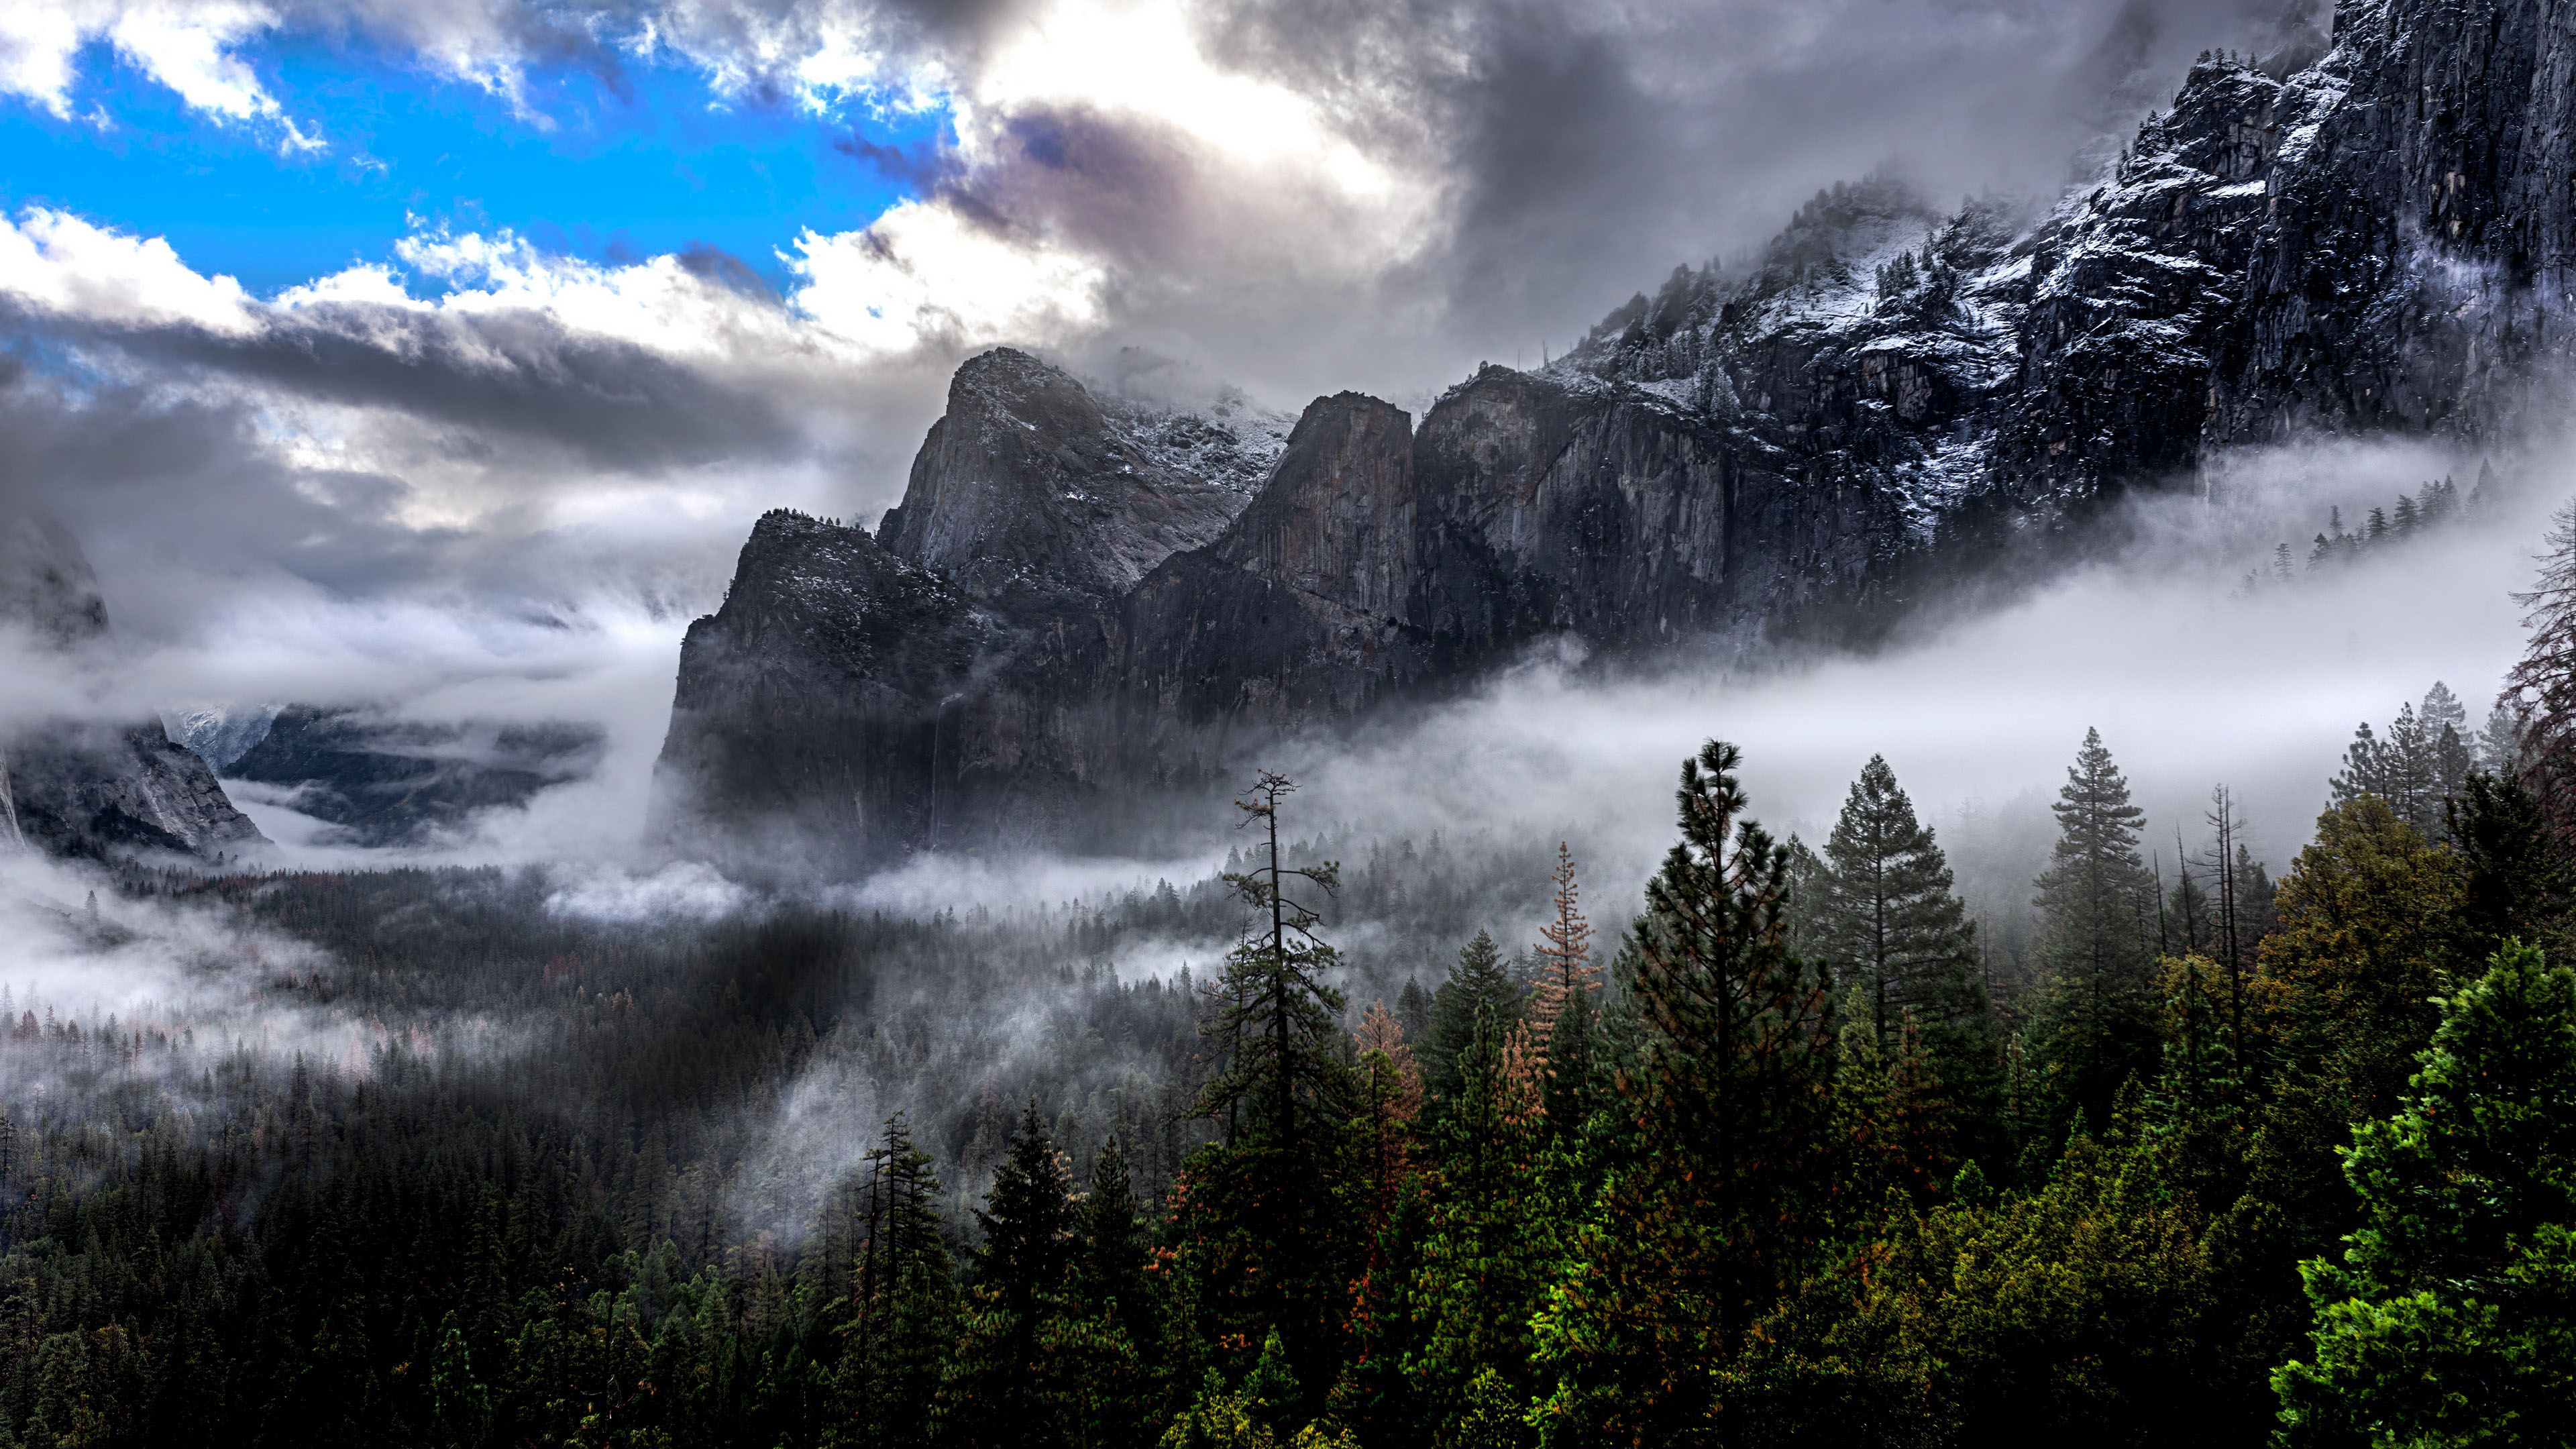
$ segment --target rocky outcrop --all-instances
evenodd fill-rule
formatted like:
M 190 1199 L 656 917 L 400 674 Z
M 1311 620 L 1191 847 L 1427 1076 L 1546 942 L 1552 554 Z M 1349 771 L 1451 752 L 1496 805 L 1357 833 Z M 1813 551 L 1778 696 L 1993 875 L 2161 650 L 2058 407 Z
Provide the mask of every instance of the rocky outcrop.
M 1311 404 L 1264 477 L 1138 458 L 1130 428 L 1072 377 L 1008 350 L 967 363 L 895 509 L 876 533 L 776 515 L 757 529 L 723 610 L 692 628 L 662 766 L 664 835 L 682 851 L 742 859 L 779 837 L 831 869 L 862 869 L 914 849 L 1014 839 L 1129 845 L 1156 797 L 1224 785 L 1281 736 L 1439 697 L 1551 637 L 1631 660 L 1800 640 L 1868 642 L 1937 591 L 2103 544 L 2106 506 L 2137 488 L 2199 488 L 2212 449 L 2304 428 L 2484 429 L 2558 348 L 2576 227 L 2566 181 L 2576 117 L 2576 30 L 2561 1 L 2347 0 L 2329 52 L 2287 43 L 2254 62 L 2211 55 L 2093 180 L 2042 208 L 1979 199 L 1945 212 L 1886 179 L 1822 192 L 1751 265 L 1679 269 L 1536 372 L 1485 367 L 1413 421 L 1391 405 L 1349 392 Z
M 290 706 L 267 712 L 260 735 L 224 761 L 221 778 L 266 787 L 268 799 L 331 826 L 315 838 L 321 843 L 376 847 L 429 844 L 442 835 L 466 831 L 477 812 L 523 806 L 543 789 L 591 775 L 605 750 L 604 735 L 592 725 L 425 721 L 384 718 L 356 710 Z
M 1154 429 L 1119 427 L 1080 382 L 1024 353 L 1005 347 L 968 360 L 952 379 L 946 415 L 934 425 L 916 458 L 904 502 L 883 519 L 877 535 L 886 552 L 938 572 L 974 598 L 1025 615 L 1086 606 L 1124 593 L 1166 556 L 1209 543 L 1247 503 L 1253 479 L 1240 472 L 1182 466 L 1169 444 L 1195 440 L 1158 436 Z
M 254 824 L 234 807 L 203 760 L 170 740 L 161 723 L 102 722 L 41 709 L 10 724 L 0 747 L 0 843 L 34 845 L 60 853 L 89 855 L 140 849 L 210 856 L 264 840 Z M 108 643 L 109 622 L 95 577 L 75 542 L 59 528 L 25 517 L 0 517 L 0 622 L 22 632 L 37 656 L 59 659 L 66 677 L 74 673 L 78 655 Z
M 0 758 L 8 776 L 8 817 L 21 841 L 59 853 L 91 855 L 126 850 L 166 851 L 208 857 L 264 842 L 256 826 L 234 806 L 202 759 L 170 740 L 158 722 L 126 726 L 63 720 L 20 732 Z
M 2308 119 L 2282 136 L 2278 182 L 2241 288 L 2240 314 L 2214 370 L 2210 437 L 2217 441 L 2269 440 L 2306 428 L 2448 428 L 2484 434 L 2508 422 L 2530 377 L 2567 365 L 2570 286 L 2576 279 L 2576 200 L 2568 182 L 2576 160 L 2576 11 L 2562 0 L 2346 4 L 2338 6 L 2336 52 L 2298 82 L 2318 97 Z
M 864 530 L 778 510 L 762 517 L 742 551 L 733 585 L 718 613 L 694 622 L 684 640 L 670 730 L 657 771 L 655 813 L 661 831 L 726 854 L 770 849 L 773 837 L 845 862 L 882 859 L 937 834 L 940 716 L 971 682 L 980 663 L 1004 650 L 1013 638 L 1003 621 L 942 576 L 889 552 Z

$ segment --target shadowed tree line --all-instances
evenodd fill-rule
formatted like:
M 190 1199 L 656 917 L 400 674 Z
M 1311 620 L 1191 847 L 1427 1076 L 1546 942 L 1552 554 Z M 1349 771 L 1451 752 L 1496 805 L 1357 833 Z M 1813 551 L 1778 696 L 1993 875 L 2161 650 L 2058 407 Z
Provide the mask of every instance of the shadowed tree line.
M 1239 845 L 1218 879 L 1020 920 L 771 910 L 704 924 L 601 925 L 560 916 L 537 877 L 458 872 L 188 882 L 132 877 L 125 888 L 216 901 L 323 946 L 329 965 L 272 972 L 263 997 L 391 1024 L 363 1065 L 207 1051 L 163 1027 L 18 1017 L 0 1044 L 21 1080 L 55 1084 L 0 1117 L 0 1445 L 151 1444 L 1231 1446 L 2560 1444 L 2576 1346 L 2576 979 L 2567 969 L 2576 658 L 2575 587 L 2533 595 L 2535 641 L 2501 718 L 2470 740 L 2447 690 L 2354 742 L 2309 842 L 2276 878 L 2249 852 L 2228 790 L 2178 833 L 2171 880 L 2107 742 L 2088 732 L 2057 793 L 2055 848 L 2031 884 L 2034 970 L 1998 979 L 1939 842 L 1883 757 L 1866 762 L 1821 844 L 1775 838 L 1754 821 L 1738 750 L 1713 741 L 1681 767 L 1674 844 L 1621 929 L 1588 920 L 1578 860 L 1556 841 L 1518 847 L 1533 941 L 1475 926 L 1493 883 L 1411 846 L 1345 869 L 1276 774 L 1244 795 Z M 1355 969 L 1336 944 L 1353 897 L 1439 919 L 1450 957 L 1435 974 Z M 1214 928 L 1234 941 L 1206 970 L 1125 983 L 1102 960 L 1118 940 Z

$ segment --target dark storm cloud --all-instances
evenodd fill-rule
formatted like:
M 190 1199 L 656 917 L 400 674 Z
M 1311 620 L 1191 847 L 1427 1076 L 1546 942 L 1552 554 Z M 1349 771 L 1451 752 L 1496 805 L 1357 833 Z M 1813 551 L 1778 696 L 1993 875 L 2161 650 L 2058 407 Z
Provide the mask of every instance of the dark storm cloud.
M 1139 263 L 1185 263 L 1195 244 L 1204 244 L 1211 221 L 1206 184 L 1223 163 L 1165 126 L 1078 106 L 1033 106 L 1012 114 L 1002 126 L 995 161 L 946 180 L 936 195 L 996 228 L 1058 228 L 1105 253 Z
M 458 446 L 489 449 L 508 439 L 539 440 L 564 448 L 594 467 L 648 472 L 718 459 L 750 459 L 794 452 L 801 442 L 795 421 L 772 394 L 625 342 L 573 332 L 553 317 L 531 311 L 483 313 L 469 317 L 336 302 L 301 310 L 249 336 L 230 336 L 191 327 L 129 328 L 0 314 L 0 327 L 39 331 L 55 341 L 109 351 L 148 369 L 231 377 L 312 401 L 391 409 L 461 428 Z
M 2266 54 L 2327 8 L 2321 0 L 1713 0 L 1695 4 L 1610 6 L 1503 0 L 1385 6 L 1237 0 L 1214 12 L 1210 35 L 1232 63 L 1326 97 L 1357 131 L 1421 156 L 1456 192 L 1447 236 L 1424 260 L 1416 284 L 1444 298 L 1462 335 L 1490 339 L 1588 323 L 1609 303 L 1660 278 L 1672 265 L 1756 247 L 1806 195 L 1887 167 L 1938 190 L 2054 188 L 2090 135 L 2123 130 L 2147 107 L 2165 102 L 2192 54 L 2222 45 Z
M 909 149 L 872 141 L 862 132 L 856 131 L 834 142 L 834 149 L 864 163 L 880 177 L 918 195 L 936 192 L 956 174 L 957 164 L 953 152 L 927 147 Z
M 406 528 L 392 514 L 407 490 L 399 480 L 381 475 L 287 467 L 247 406 L 172 398 L 157 388 L 109 384 L 69 391 L 51 383 L 23 379 L 0 390 L 0 509 L 54 518 L 80 537 L 102 571 L 125 585 L 111 592 L 111 621 L 128 637 L 165 637 L 200 600 L 160 593 L 150 581 L 172 576 L 291 574 L 333 591 L 359 595 L 397 590 L 439 575 L 466 537 L 452 530 Z

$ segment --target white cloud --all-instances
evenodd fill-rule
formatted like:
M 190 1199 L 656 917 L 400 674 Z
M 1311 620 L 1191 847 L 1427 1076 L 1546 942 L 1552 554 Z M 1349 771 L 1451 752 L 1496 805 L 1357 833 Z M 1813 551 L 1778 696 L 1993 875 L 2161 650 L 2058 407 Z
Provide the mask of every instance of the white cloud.
M 84 39 L 83 17 L 68 6 L 41 4 L 13 4 L 0 8 L 0 90 L 34 101 L 61 117 L 70 116 L 69 90 L 74 78 L 73 60 Z
M 646 876 L 599 866 L 566 872 L 547 900 L 547 909 L 555 915 L 621 922 L 673 919 L 709 920 L 739 911 L 750 901 L 749 892 L 702 864 L 678 861 Z
M 101 42 L 111 45 L 121 58 L 176 93 L 194 111 L 232 123 L 258 123 L 272 128 L 282 151 L 316 152 L 328 149 L 324 138 L 288 116 L 239 52 L 250 41 L 278 27 L 284 18 L 276 6 L 239 0 L 15 0 L 0 9 L 0 94 L 16 95 L 68 120 L 72 113 L 71 91 L 78 82 L 78 57 L 83 47 Z
M 103 227 L 65 212 L 35 207 L 13 222 L 0 217 L 0 289 L 32 309 L 66 318 L 125 327 L 190 326 L 233 337 L 255 334 L 263 325 L 256 306 L 233 277 L 202 275 L 187 267 L 165 239 L 141 237 Z
M 964 217 L 953 206 L 909 201 L 900 203 L 865 231 L 825 235 L 809 231 L 798 238 L 790 265 L 804 281 L 790 300 L 827 332 L 866 353 L 900 357 L 926 347 L 960 351 L 997 341 L 1060 343 L 1103 322 L 1108 273 L 1102 263 L 1050 238 L 997 233 Z
M 244 41 L 276 24 L 278 16 L 265 5 L 226 3 L 172 4 L 127 4 L 106 27 L 106 34 L 120 52 L 175 92 L 192 108 L 239 121 L 275 116 L 279 109 L 251 69 L 231 52 Z M 59 104 L 58 93 L 48 101 Z

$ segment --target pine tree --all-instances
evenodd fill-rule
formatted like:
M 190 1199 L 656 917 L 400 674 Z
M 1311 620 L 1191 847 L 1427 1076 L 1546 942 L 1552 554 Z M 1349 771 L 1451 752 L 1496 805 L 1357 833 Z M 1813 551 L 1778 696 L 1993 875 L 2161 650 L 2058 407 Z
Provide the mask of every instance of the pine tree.
M 1882 1213 L 1931 1205 L 1946 1190 L 1953 1172 L 1954 1104 L 1948 1100 L 1912 1012 L 1906 1010 L 1891 1032 L 1875 1022 L 1873 996 L 1864 984 L 1851 986 L 1844 1009 L 1835 1099 L 1843 1120 L 1842 1145 L 1852 1154 L 1845 1175 L 1847 1219 L 1865 1236 L 1880 1225 Z
M 2376 796 L 2365 796 L 2326 810 L 2277 892 L 2278 927 L 2260 943 L 2260 975 L 2249 987 L 2249 1001 L 2260 1004 L 2261 1026 L 2248 1025 L 2249 1049 L 2257 1047 L 2266 1089 L 2263 1129 L 2253 1144 L 2253 1188 L 2272 1220 L 2265 1237 L 2281 1272 L 2334 1243 L 2353 1226 L 2354 1202 L 2333 1167 L 2332 1150 L 2348 1139 L 2350 1123 L 2394 1112 L 2413 1063 L 2439 1023 L 2431 999 L 2440 993 L 2462 890 L 2458 857 L 2427 842 Z
M 973 1212 L 984 1238 L 974 1260 L 976 1290 L 946 1394 L 945 1420 L 951 1442 L 970 1447 L 1060 1443 L 1064 1436 L 1054 1362 L 1040 1350 L 1053 1320 L 1068 1314 L 1063 1294 L 1072 1260 L 1074 1216 L 1067 1166 L 1048 1134 L 1031 1099 L 982 1205 Z
M 1320 913 L 1300 890 L 1333 891 L 1338 887 L 1338 865 L 1284 865 L 1279 814 L 1293 782 L 1264 771 L 1248 799 L 1237 802 L 1245 825 L 1261 831 L 1244 869 L 1223 877 L 1257 916 L 1244 941 L 1230 954 L 1216 993 L 1221 1006 L 1206 1031 L 1220 1042 L 1224 1065 L 1199 1094 L 1197 1112 L 1224 1127 L 1222 1143 L 1195 1156 L 1184 1176 L 1195 1272 L 1222 1332 L 1248 1333 L 1263 1324 L 1280 1332 L 1300 1382 L 1330 1388 L 1347 1319 L 1347 1293 L 1361 1271 L 1366 1244 L 1360 1219 L 1337 1200 L 1347 1164 L 1345 1134 L 1355 1096 L 1340 1020 L 1345 998 L 1325 978 L 1340 956 L 1318 933 Z
M 2344 769 L 2330 781 L 2330 796 L 2337 804 L 2370 793 L 2387 801 L 2398 817 L 2438 844 L 2446 839 L 2445 803 L 2459 795 L 2476 755 L 2460 733 L 2466 711 L 2439 680 L 2424 698 L 2422 710 L 2404 704 L 2383 740 L 2365 723 L 2358 728 L 2353 744 L 2347 750 Z
M 1378 1001 L 1364 1017 L 1356 1042 L 1369 1175 L 1371 1228 L 1383 1231 L 1392 1214 L 1410 1165 L 1411 1128 L 1421 1111 L 1424 1087 L 1400 1023 Z
M 2448 813 L 2449 834 L 2462 866 L 2462 904 L 2457 914 L 2455 954 L 2465 960 L 2481 960 L 2516 938 L 2552 949 L 2565 940 L 2571 905 L 2576 903 L 2576 880 L 2549 838 L 2536 800 L 2512 777 L 2474 772 Z
M 2364 721 L 2357 726 L 2353 742 L 2347 747 L 2342 770 L 2329 780 L 2330 799 L 2338 803 L 2368 794 L 2387 799 L 2394 788 L 2387 751 L 2368 722 Z
M 1066 1441 L 1080 1446 L 1143 1443 L 1154 1437 L 1157 1398 L 1149 1358 L 1160 1354 L 1163 1323 L 1151 1273 L 1151 1249 L 1138 1213 L 1124 1152 L 1111 1136 L 1096 1159 L 1088 1195 L 1074 1212 L 1076 1232 L 1071 1269 L 1071 1310 L 1051 1323 L 1038 1346 L 1050 1380 L 1049 1408 L 1053 1422 L 1066 1428 Z
M 2473 766 L 2500 775 L 2510 775 L 2519 781 L 2523 778 L 2525 756 L 2513 716 L 2503 708 L 2490 710 L 2471 743 Z
M 975 1260 L 978 1285 L 994 1294 L 1005 1311 L 1024 1318 L 1033 1314 L 1041 1300 L 1060 1290 L 1070 1262 L 1073 1222 L 1070 1176 L 1063 1156 L 1055 1147 L 1031 1097 L 983 1205 L 973 1211 L 984 1238 Z
M 1692 1444 L 1731 1439 L 1742 1427 L 1742 1409 L 1719 1396 L 1712 1369 L 1735 1358 L 1755 1325 L 1807 1266 L 1823 1231 L 1835 1053 L 1826 982 L 1786 949 L 1787 852 L 1744 815 L 1736 748 L 1713 741 L 1684 765 L 1678 797 L 1682 836 L 1648 889 L 1647 911 L 1634 928 L 1623 995 L 1635 1001 L 1639 1041 L 1614 1078 L 1630 1139 L 1586 1229 L 1574 1269 L 1557 1285 L 1537 1326 L 1541 1355 L 1558 1380 L 1542 1412 L 1579 1441 Z
M 842 1443 L 873 1449 L 917 1443 L 932 1413 L 953 1333 L 957 1302 L 955 1263 L 941 1237 L 937 1200 L 942 1187 L 930 1170 L 931 1159 L 913 1143 L 907 1118 L 899 1114 L 887 1120 L 879 1146 L 867 1153 L 852 1307 L 840 1374 L 840 1397 L 846 1409 L 836 1437 Z
M 1432 996 L 1422 988 L 1418 979 L 1409 975 L 1398 996 L 1395 1011 L 1396 1019 L 1406 1039 L 1417 1041 L 1423 1038 L 1429 1030 L 1432 1018 Z
M 2311 1363 L 2293 1361 L 2274 1375 L 2288 1444 L 2564 1445 L 2570 1398 L 2576 1394 L 2576 977 L 2524 944 L 2510 943 L 2493 957 L 2483 977 L 2452 996 L 2399 1112 L 2357 1129 L 2344 1171 L 2363 1204 L 2363 1220 L 2338 1263 L 2321 1258 L 2302 1265 L 2318 1315 Z
M 1341 1119 L 1348 1087 L 1347 1070 L 1335 1048 L 1344 998 L 1325 978 L 1339 963 L 1339 954 L 1315 932 L 1322 919 L 1314 905 L 1292 893 L 1302 884 L 1329 894 L 1338 888 L 1338 864 L 1283 865 L 1278 816 L 1282 799 L 1297 787 L 1287 777 L 1264 771 L 1247 800 L 1236 802 L 1245 822 L 1263 831 L 1247 870 L 1222 876 L 1256 916 L 1255 928 L 1230 955 L 1218 989 L 1223 1005 L 1210 1031 L 1224 1042 L 1226 1066 L 1203 1090 L 1199 1111 L 1225 1123 L 1230 1139 L 1251 1131 L 1271 1149 L 1293 1157 L 1314 1147 L 1318 1134 Z
M 1560 842 L 1549 918 L 1542 926 L 1538 949 L 1539 977 L 1529 997 L 1528 1022 L 1538 1065 L 1544 1076 L 1551 1117 L 1572 1126 L 1580 1124 L 1589 1097 L 1593 1000 L 1602 969 L 1591 960 L 1593 929 L 1580 908 L 1580 890 L 1574 859 L 1566 842 Z
M 1547 1288 L 1549 1247 L 1531 1206 L 1536 1196 L 1537 1121 L 1523 1110 L 1535 1103 L 1534 1082 L 1513 1083 L 1507 1048 L 1490 1009 L 1480 1009 L 1469 1047 L 1458 1056 L 1462 1094 L 1438 1127 L 1439 1171 L 1413 1294 L 1413 1313 L 1425 1326 L 1423 1343 L 1407 1362 L 1406 1373 L 1447 1440 L 1450 1427 L 1466 1408 L 1466 1391 L 1481 1371 L 1498 1371 L 1515 1390 L 1527 1389 L 1531 1352 L 1529 1325 Z
M 1078 1241 L 1073 1268 L 1076 1290 L 1083 1303 L 1132 1320 L 1149 1314 L 1152 1304 L 1146 1272 L 1150 1251 L 1133 1191 L 1129 1167 L 1117 1137 L 1107 1138 L 1095 1162 L 1090 1188 L 1078 1211 Z
M 1971 924 L 1952 889 L 1953 875 L 1931 829 L 1921 824 L 1883 756 L 1873 756 L 1853 785 L 1827 842 L 1820 960 L 1838 980 L 1867 992 L 1876 1052 L 1884 1058 L 1905 1013 L 1939 1033 L 1963 1032 L 1982 1025 L 1985 1008 Z
M 2524 653 L 2510 673 L 2496 707 L 2511 719 L 2523 785 L 2536 799 L 2553 832 L 2563 840 L 2576 836 L 2576 500 L 2554 513 L 2536 587 L 2513 597 L 2527 609 L 2523 624 L 2530 631 Z
M 2102 1123 L 2118 1088 L 2129 1076 L 2153 1071 L 2155 1045 L 2149 977 L 2153 888 L 2137 845 L 2143 812 L 2130 803 L 2128 787 L 2096 730 L 2090 730 L 2053 810 L 2061 829 L 2049 870 L 2037 879 L 2043 958 L 2050 980 L 2035 1024 L 2036 1057 L 2062 1103 Z
M 1464 1086 L 1457 1060 L 1473 1039 L 1478 1012 L 1486 1012 L 1506 1027 L 1520 1020 L 1525 1004 L 1520 986 L 1489 932 L 1481 929 L 1458 953 L 1447 978 L 1433 996 L 1431 1019 L 1419 1059 L 1428 1092 L 1441 1109 L 1460 1098 Z

